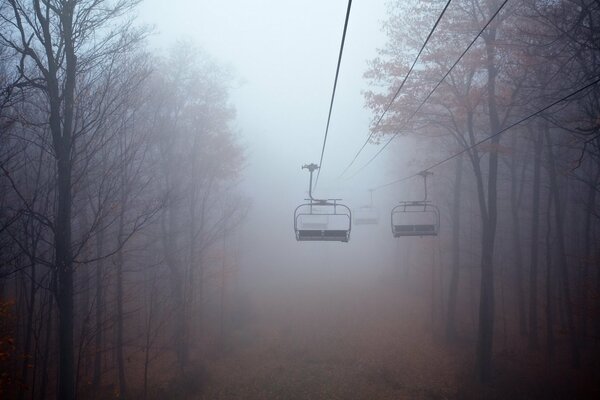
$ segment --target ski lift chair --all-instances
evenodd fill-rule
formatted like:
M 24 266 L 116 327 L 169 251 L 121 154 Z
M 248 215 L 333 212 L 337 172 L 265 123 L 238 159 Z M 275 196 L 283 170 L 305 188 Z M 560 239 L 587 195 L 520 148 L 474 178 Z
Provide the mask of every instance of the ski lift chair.
M 400 237 L 417 236 L 421 237 L 426 236 L 437 236 L 439 231 L 440 219 L 439 209 L 434 205 L 427 201 L 404 201 L 392 209 L 391 216 L 391 225 L 393 236 L 396 238 Z
M 296 208 L 294 214 L 294 228 L 297 241 L 331 241 L 348 242 L 350 237 L 351 225 L 351 210 L 346 206 L 336 202 L 340 199 L 318 200 L 306 199 L 310 202 L 301 205 Z
M 369 206 L 364 206 L 354 211 L 353 216 L 353 220 L 354 224 L 359 225 L 369 225 L 378 224 L 379 220 L 379 215 L 378 211 L 375 207 Z

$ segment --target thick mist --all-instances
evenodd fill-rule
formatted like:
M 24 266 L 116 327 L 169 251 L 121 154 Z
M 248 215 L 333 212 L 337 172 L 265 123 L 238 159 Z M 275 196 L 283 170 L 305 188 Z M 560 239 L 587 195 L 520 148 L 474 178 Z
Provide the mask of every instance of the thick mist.
M 598 375 L 600 324 L 600 205 L 600 100 L 600 8 L 596 1 L 476 0 L 281 1 L 103 0 L 10 1 L 0 3 L 0 398 L 15 399 L 541 399 L 596 398 L 600 390 Z M 333 103 L 332 94 L 340 51 L 339 75 Z M 320 163 L 311 178 L 307 165 Z M 347 21 L 345 41 L 341 52 L 342 32 Z

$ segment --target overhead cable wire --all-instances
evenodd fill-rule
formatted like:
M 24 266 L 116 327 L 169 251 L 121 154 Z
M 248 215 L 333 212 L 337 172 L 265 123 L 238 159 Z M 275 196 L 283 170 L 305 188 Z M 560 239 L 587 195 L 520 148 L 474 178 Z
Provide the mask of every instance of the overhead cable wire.
M 470 49 L 481 35 L 504 7 L 509 0 L 504 0 L 504 1 L 492 16 L 488 19 L 487 23 L 483 26 L 467 47 L 456 60 L 451 67 L 438 82 L 425 98 L 422 101 L 419 105 L 404 122 L 401 128 L 395 133 L 392 136 L 367 163 L 357 170 L 352 176 L 353 177 L 369 165 L 379 154 L 383 152 L 386 147 L 399 135 L 402 128 L 416 115 L 437 89 L 440 86 Z M 344 172 L 351 166 L 358 156 L 358 155 L 366 145 L 370 139 L 373 133 L 373 131 L 359 152 Z
M 472 46 L 502 9 L 509 0 L 505 0 L 482 28 L 469 45 L 442 78 L 413 112 L 400 128 L 388 140 L 367 163 L 354 173 L 352 176 L 354 176 L 371 164 L 399 134 L 409 121 L 416 115 L 431 96 L 443 82 L 450 73 Z
M 369 136 L 355 155 L 350 163 L 341 174 L 340 177 L 344 175 L 357 159 L 359 155 L 371 139 L 374 133 L 393 103 L 396 99 L 401 91 L 405 83 L 412 72 L 421 54 L 425 48 L 445 13 L 452 0 L 448 0 L 445 6 L 438 17 L 435 23 L 428 34 L 409 70 L 402 81 L 391 100 L 390 100 L 382 113 L 379 117 Z
M 424 171 L 428 171 L 441 165 L 471 150 L 485 142 L 538 115 L 544 112 L 558 104 L 574 96 L 599 83 L 600 81 L 600 75 L 592 82 L 576 90 L 527 116 L 522 118 L 497 132 L 494 133 L 484 138 L 454 154 L 442 160 L 437 162 L 417 173 L 374 187 L 373 190 L 376 190 L 393 185 L 417 176 Z
M 338 59 L 336 71 L 332 93 L 325 132 L 324 137 L 322 148 L 317 175 L 314 186 L 316 188 L 322 168 L 324 155 L 330 123 L 332 111 L 336 90 L 340 67 L 341 63 L 345 40 L 349 18 L 351 8 L 352 0 L 349 0 L 346 14 L 342 37 Z

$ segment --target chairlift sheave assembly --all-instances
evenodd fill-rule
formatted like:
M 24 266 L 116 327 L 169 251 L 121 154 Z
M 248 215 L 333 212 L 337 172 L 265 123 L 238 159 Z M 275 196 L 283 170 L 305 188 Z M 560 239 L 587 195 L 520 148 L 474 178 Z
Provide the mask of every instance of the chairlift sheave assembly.
M 427 200 L 427 176 L 433 173 L 424 171 L 418 174 L 424 178 L 424 199 L 420 201 L 402 201 L 392 209 L 391 216 L 391 227 L 394 238 L 413 236 L 437 236 L 439 232 L 440 220 L 439 208 Z
M 348 242 L 350 237 L 352 215 L 350 209 L 345 205 L 338 202 L 342 199 L 315 199 L 312 195 L 312 180 L 313 172 L 320 167 L 315 164 L 311 164 L 301 167 L 310 171 L 309 194 L 307 202 L 296 207 L 294 214 L 294 228 L 297 241 L 331 241 Z

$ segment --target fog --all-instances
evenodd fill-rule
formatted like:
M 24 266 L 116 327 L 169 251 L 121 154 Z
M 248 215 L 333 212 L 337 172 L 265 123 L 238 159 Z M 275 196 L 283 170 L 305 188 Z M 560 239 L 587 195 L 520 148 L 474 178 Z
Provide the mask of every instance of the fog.
M 599 6 L 595 1 L 409 0 L 342 1 L 217 0 L 58 0 L 54 2 L 11 1 L 0 4 L 0 399 L 502 399 L 596 398 L 600 391 L 600 245 L 600 132 L 598 123 L 600 90 Z M 347 27 L 329 125 L 326 131 L 345 21 Z
M 231 68 L 236 78 L 231 100 L 237 112 L 236 127 L 248 153 L 241 186 L 252 206 L 238 236 L 242 244 L 240 268 L 244 285 L 250 285 L 257 291 L 280 290 L 322 281 L 323 274 L 358 279 L 380 276 L 386 268 L 392 268 L 391 256 L 397 245 L 389 233 L 389 216 L 384 214 L 393 200 L 391 192 L 378 192 L 375 199 L 382 208 L 381 224 L 352 232 L 350 243 L 296 243 L 293 227 L 293 210 L 308 197 L 309 173 L 300 166 L 319 160 L 331 96 L 345 13 L 345 1 L 309 1 L 296 8 L 293 2 L 273 1 L 250 3 L 243 1 L 208 2 L 180 1 L 169 5 L 156 1 L 145 2 L 140 11 L 140 19 L 156 28 L 152 43 L 159 48 L 182 38 L 194 41 L 220 62 Z M 345 47 L 322 171 L 315 198 L 342 198 L 352 209 L 369 203 L 369 188 L 394 176 L 393 171 L 398 165 L 382 159 L 352 180 L 337 178 L 365 139 L 373 116 L 365 107 L 361 91 L 366 89 L 363 77 L 368 61 L 376 56 L 376 49 L 386 41 L 380 24 L 385 16 L 384 1 L 354 3 Z M 363 161 L 375 153 L 370 148 Z

